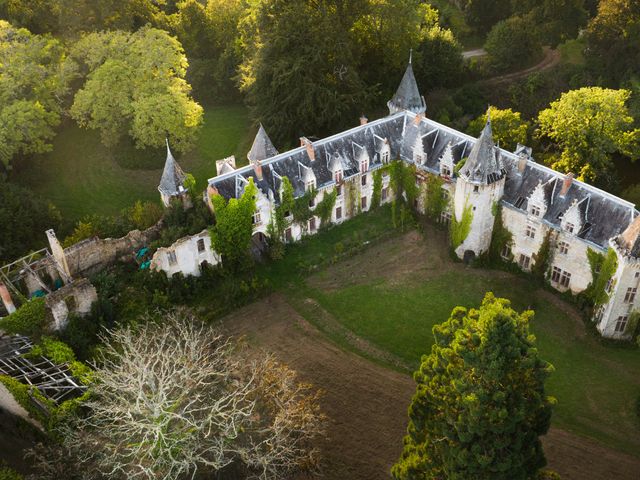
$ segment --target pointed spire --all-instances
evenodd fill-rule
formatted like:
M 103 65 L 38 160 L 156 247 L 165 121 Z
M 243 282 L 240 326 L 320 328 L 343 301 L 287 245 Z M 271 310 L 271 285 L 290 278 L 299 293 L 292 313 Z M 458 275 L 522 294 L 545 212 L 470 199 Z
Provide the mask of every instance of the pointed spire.
M 499 154 L 496 150 L 495 144 L 493 140 L 490 113 L 490 106 L 487 112 L 487 121 L 479 138 L 475 143 L 468 158 L 460 171 L 460 176 L 471 182 L 490 184 L 500 179 L 504 176 L 504 170 L 499 159 Z
M 162 194 L 170 195 L 175 195 L 180 194 L 179 187 L 182 186 L 185 179 L 185 175 L 173 156 L 169 146 L 168 138 L 166 139 L 167 155 L 163 172 L 158 189 Z
M 412 49 L 411 51 L 407 68 L 396 93 L 392 99 L 387 103 L 391 115 L 401 111 L 408 110 L 417 114 L 426 112 L 426 104 L 424 99 L 420 94 L 412 67 Z
M 257 163 L 277 155 L 278 153 L 262 125 L 260 124 L 258 132 L 255 138 L 251 149 L 247 155 L 247 157 L 251 163 Z

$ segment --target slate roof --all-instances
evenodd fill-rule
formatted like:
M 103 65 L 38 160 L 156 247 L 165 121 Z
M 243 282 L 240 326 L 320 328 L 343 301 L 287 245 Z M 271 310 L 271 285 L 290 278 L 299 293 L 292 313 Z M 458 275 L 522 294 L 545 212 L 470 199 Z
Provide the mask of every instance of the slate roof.
M 488 112 L 488 119 L 479 138 L 475 143 L 464 165 L 460 170 L 460 176 L 471 182 L 475 183 L 488 184 L 493 183 L 503 178 L 506 173 L 501 164 L 500 157 L 500 153 L 493 142 L 490 112 Z
M 559 230 L 563 214 L 577 201 L 583 225 L 577 236 L 597 247 L 606 249 L 611 238 L 620 234 L 639 213 L 631 203 L 575 179 L 565 196 L 559 196 L 565 175 L 539 164 L 529 157 L 522 171 L 518 170 L 519 154 L 481 144 L 483 138 L 477 139 L 426 118 L 418 117 L 414 113 L 403 111 L 313 143 L 316 160 L 311 161 L 304 146 L 278 155 L 262 162 L 262 180 L 258 181 L 252 167 L 247 166 L 208 180 L 226 198 L 240 196 L 244 187 L 243 182 L 252 176 L 259 189 L 278 203 L 281 178 L 285 176 L 292 182 L 296 198 L 304 194 L 303 165 L 311 168 L 315 176 L 317 189 L 334 185 L 332 167 L 342 164 L 345 180 L 359 172 L 358 160 L 363 148 L 370 158 L 370 170 L 381 167 L 380 151 L 387 141 L 390 148 L 390 158 L 413 164 L 415 144 L 422 145 L 424 161 L 417 168 L 426 172 L 440 173 L 440 160 L 451 142 L 454 165 L 464 158 L 469 156 L 472 166 L 477 153 L 477 161 L 482 162 L 481 154 L 488 150 L 494 154 L 484 171 L 490 173 L 499 165 L 506 179 L 502 204 L 526 212 L 528 198 L 539 183 L 543 183 L 548 208 L 542 221 Z M 526 154 L 529 150 L 521 147 L 517 152 Z M 640 257 L 640 243 L 637 251 Z
M 277 155 L 278 152 L 271 141 L 261 123 L 259 129 L 252 146 L 247 156 L 250 162 L 260 162 Z
M 174 158 L 170 150 L 167 139 L 167 155 L 163 172 L 158 189 L 161 193 L 168 195 L 175 195 L 180 194 L 179 187 L 183 185 L 186 176 Z
M 424 99 L 420 94 L 410 60 L 404 75 L 398 88 L 394 96 L 387 104 L 389 109 L 392 114 L 405 110 L 418 114 L 426 112 L 426 104 Z

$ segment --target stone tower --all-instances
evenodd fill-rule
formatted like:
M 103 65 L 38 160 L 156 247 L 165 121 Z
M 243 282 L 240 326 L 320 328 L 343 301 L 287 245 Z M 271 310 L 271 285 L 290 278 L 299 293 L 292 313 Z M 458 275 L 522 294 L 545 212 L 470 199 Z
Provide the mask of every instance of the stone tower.
M 426 103 L 424 99 L 420 94 L 412 67 L 412 55 L 410 55 L 409 63 L 397 91 L 391 100 L 387 104 L 391 115 L 406 110 L 410 111 L 417 114 L 424 114 L 426 111 Z
M 494 221 L 495 206 L 503 196 L 506 173 L 501 161 L 499 150 L 493 142 L 490 112 L 488 112 L 486 124 L 459 173 L 455 188 L 454 205 L 455 217 L 458 222 L 462 222 L 465 209 L 469 208 L 472 215 L 471 227 L 469 233 L 462 243 L 455 251 L 459 258 L 473 258 L 487 251 L 490 245 Z

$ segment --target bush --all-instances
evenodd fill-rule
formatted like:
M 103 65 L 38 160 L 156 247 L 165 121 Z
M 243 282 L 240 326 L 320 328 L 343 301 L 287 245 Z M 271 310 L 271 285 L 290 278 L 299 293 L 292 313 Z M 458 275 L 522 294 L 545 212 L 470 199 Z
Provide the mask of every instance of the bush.
M 54 404 L 43 396 L 35 387 L 25 385 L 16 380 L 11 377 L 4 375 L 0 375 L 0 382 L 4 385 L 14 398 L 18 404 L 24 408 L 28 412 L 30 417 L 37 421 L 44 427 L 49 427 L 49 418 L 33 402 L 32 397 L 36 398 L 40 403 L 46 406 L 51 412 L 55 408 Z
M 509 19 L 499 22 L 493 27 L 488 35 L 484 48 L 488 53 L 493 64 L 500 70 L 505 70 L 516 67 L 522 66 L 541 54 L 541 46 L 535 30 L 535 26 L 528 20 L 520 17 L 511 17 Z
M 18 473 L 14 470 L 7 467 L 0 467 L 0 480 L 22 480 L 23 476 Z
M 541 470 L 537 473 L 536 478 L 536 480 L 561 480 L 561 476 L 557 473 L 556 472 L 551 470 L 545 469 L 546 470 Z
M 46 322 L 46 313 L 45 300 L 42 298 L 35 298 L 21 305 L 17 311 L 0 320 L 0 329 L 13 334 L 20 334 L 32 337 L 39 337 L 44 329 Z

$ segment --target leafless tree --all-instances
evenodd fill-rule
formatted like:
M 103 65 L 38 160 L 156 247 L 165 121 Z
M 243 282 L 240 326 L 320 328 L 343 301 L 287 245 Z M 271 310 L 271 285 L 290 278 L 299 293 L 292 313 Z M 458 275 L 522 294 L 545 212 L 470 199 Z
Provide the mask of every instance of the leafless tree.
M 317 407 L 319 394 L 309 385 L 297 382 L 293 371 L 266 355 L 250 355 L 235 342 L 199 322 L 185 310 L 167 314 L 162 323 L 144 322 L 137 328 L 121 328 L 104 337 L 104 348 L 96 365 L 95 381 L 83 415 L 74 416 L 61 430 L 62 448 L 80 464 L 78 478 L 142 479 L 165 480 L 194 477 L 198 471 L 219 472 L 232 465 L 243 470 L 246 477 L 264 480 L 282 478 L 296 471 L 316 471 L 318 464 L 318 452 L 313 441 L 322 433 L 324 418 Z M 47 470 L 46 456 L 36 455 L 42 474 Z

